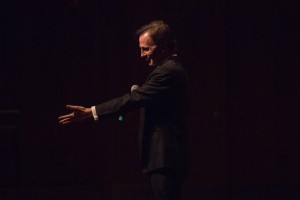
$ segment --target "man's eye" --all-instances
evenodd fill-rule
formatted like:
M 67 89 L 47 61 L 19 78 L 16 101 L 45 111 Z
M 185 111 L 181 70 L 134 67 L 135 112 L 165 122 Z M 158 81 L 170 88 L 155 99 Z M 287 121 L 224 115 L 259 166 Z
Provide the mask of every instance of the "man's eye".
M 143 51 L 149 51 L 151 49 L 149 48 L 142 48 Z

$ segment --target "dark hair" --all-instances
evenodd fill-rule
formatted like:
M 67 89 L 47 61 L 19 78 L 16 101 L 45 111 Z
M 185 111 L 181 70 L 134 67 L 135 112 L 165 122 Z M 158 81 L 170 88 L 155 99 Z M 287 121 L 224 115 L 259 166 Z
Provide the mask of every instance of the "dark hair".
M 168 24 L 161 20 L 156 20 L 151 22 L 148 24 L 144 25 L 137 30 L 136 32 L 137 36 L 140 36 L 145 33 L 148 32 L 150 35 L 155 44 L 163 48 L 167 48 L 169 50 L 176 52 L 177 48 L 176 45 L 176 41 L 172 31 L 171 30 Z

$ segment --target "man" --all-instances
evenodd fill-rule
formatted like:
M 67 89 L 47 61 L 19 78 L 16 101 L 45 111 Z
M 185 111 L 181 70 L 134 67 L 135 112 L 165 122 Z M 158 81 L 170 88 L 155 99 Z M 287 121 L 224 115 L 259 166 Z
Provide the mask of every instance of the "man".
M 141 56 L 153 70 L 144 84 L 140 87 L 134 87 L 131 92 L 122 96 L 89 108 L 78 106 L 73 106 L 69 105 L 66 107 L 74 112 L 60 117 L 58 121 L 62 124 L 81 121 L 88 118 L 93 118 L 96 120 L 112 116 L 121 115 L 131 110 L 142 108 L 141 115 L 140 147 L 141 163 L 143 172 L 151 176 L 151 181 L 153 192 L 155 199 L 174 200 L 180 199 L 180 189 L 182 185 L 186 169 L 186 151 L 184 141 L 186 112 L 188 108 L 187 94 L 188 89 L 187 83 L 188 81 L 186 73 L 179 62 L 176 52 L 176 43 L 169 26 L 164 21 L 154 21 L 149 24 L 143 26 L 137 31 Z

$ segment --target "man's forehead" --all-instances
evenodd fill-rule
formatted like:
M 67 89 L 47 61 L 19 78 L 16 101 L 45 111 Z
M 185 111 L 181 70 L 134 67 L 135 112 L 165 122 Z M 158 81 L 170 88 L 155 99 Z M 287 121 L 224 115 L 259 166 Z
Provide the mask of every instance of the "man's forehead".
M 154 43 L 151 37 L 149 36 L 151 35 L 147 32 L 143 33 L 142 35 L 140 35 L 139 39 L 140 45 L 154 45 Z

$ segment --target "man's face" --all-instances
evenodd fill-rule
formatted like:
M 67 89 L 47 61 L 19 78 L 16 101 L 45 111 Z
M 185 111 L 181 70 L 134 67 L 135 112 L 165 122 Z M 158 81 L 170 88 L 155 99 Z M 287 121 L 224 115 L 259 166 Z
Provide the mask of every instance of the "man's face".
M 163 57 L 163 53 L 162 49 L 157 46 L 153 41 L 148 32 L 146 32 L 139 37 L 139 45 L 141 53 L 141 58 L 145 59 L 145 60 L 151 68 L 156 66 L 162 61 Z

